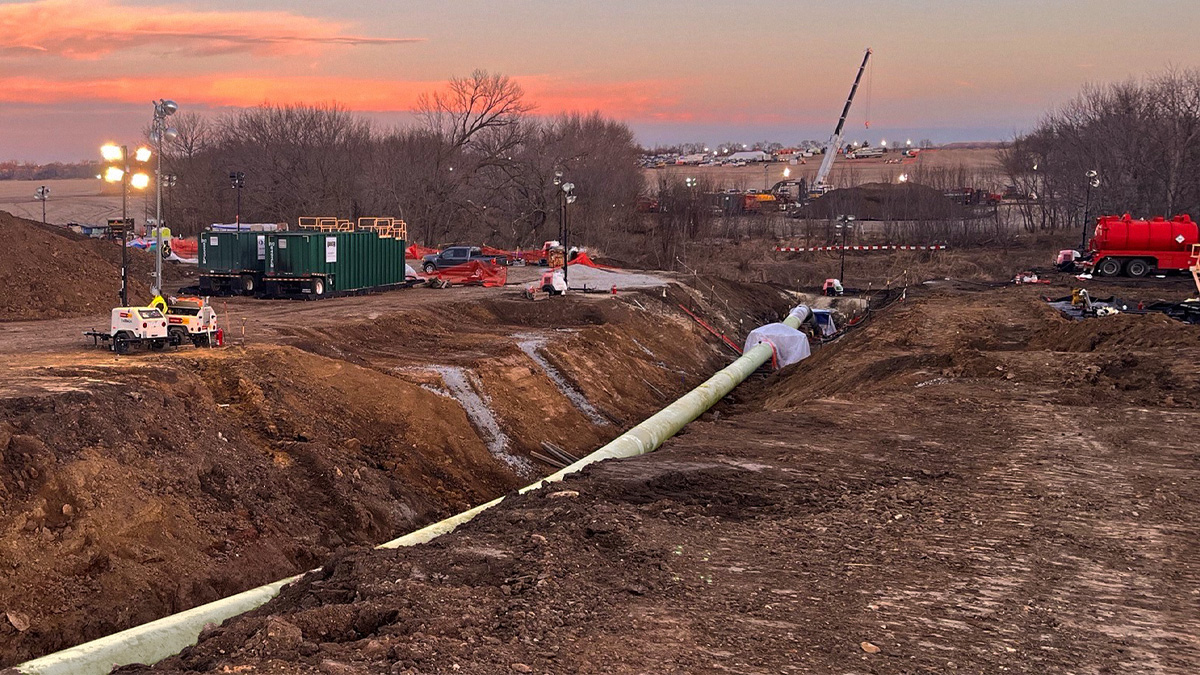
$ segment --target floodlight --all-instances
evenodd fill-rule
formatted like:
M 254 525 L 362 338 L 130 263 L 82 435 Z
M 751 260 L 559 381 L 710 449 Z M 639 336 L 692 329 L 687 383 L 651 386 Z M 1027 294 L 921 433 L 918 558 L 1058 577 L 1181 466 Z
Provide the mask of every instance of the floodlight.
M 908 181 L 908 175 L 906 174 L 900 174 L 898 178 L 899 182 L 903 183 Z
M 173 141 L 177 139 L 179 135 L 178 130 L 172 127 L 169 127 L 165 130 L 164 135 L 165 139 L 169 141 Z
M 149 186 L 150 179 L 149 175 L 144 173 L 137 173 L 131 176 L 130 182 L 131 186 L 137 189 L 143 189 Z
M 107 144 L 101 147 L 101 153 L 104 160 L 109 161 L 117 161 L 123 158 L 122 148 L 114 144 Z
M 146 147 L 139 147 L 135 152 L 135 158 L 137 162 L 145 162 L 149 160 L 152 154 L 150 149 Z
M 120 182 L 124 176 L 124 172 L 121 168 L 115 167 L 108 167 L 104 174 L 104 180 L 108 182 Z
M 163 100 L 160 105 L 162 106 L 163 113 L 166 115 L 171 115 L 178 111 L 178 104 L 171 100 Z

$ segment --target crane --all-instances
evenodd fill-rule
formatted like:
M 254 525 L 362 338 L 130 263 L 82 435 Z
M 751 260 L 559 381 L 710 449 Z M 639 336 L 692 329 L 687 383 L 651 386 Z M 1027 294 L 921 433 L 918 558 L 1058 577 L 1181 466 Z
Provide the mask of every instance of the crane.
M 820 167 L 813 182 L 811 194 L 819 196 L 829 189 L 825 182 L 831 170 L 836 155 L 842 145 L 842 131 L 869 59 L 872 54 L 872 50 L 867 48 L 837 125 L 826 146 Z

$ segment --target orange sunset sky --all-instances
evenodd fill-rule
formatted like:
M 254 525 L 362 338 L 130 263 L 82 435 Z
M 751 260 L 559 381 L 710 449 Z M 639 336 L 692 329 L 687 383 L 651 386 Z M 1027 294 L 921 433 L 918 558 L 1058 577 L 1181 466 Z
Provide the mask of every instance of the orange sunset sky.
M 336 102 L 369 115 L 381 125 L 408 123 L 417 94 L 480 67 L 516 77 L 541 114 L 594 109 L 629 122 L 643 143 L 822 139 L 829 136 L 865 46 L 875 49 L 873 68 L 847 128 L 850 139 L 1001 140 L 1029 127 L 1048 107 L 1066 100 L 1084 84 L 1144 76 L 1171 67 L 1200 67 L 1194 31 L 1200 24 L 1200 0 L 990 1 L 753 1 L 663 0 L 571 2 L 446 0 L 434 2 L 359 0 L 161 2 L 142 0 L 35 0 L 0 5 L 0 158 L 37 161 L 89 159 L 106 139 L 135 139 L 152 114 L 151 99 L 172 98 L 185 110 L 207 113 L 263 103 Z

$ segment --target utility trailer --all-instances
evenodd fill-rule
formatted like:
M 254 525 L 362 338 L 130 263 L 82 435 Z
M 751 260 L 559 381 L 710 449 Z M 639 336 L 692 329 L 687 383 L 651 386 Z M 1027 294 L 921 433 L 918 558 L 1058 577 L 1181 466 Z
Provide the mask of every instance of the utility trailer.
M 109 331 L 85 331 L 84 335 L 93 339 L 93 346 L 103 343 L 118 355 L 128 353 L 134 346 L 144 346 L 152 350 L 162 350 L 169 343 L 167 318 L 157 307 L 119 307 L 112 310 Z
M 200 233 L 198 243 L 198 263 L 199 269 L 198 290 L 201 295 L 255 295 L 259 293 L 265 266 L 268 232 L 234 232 L 210 230 Z

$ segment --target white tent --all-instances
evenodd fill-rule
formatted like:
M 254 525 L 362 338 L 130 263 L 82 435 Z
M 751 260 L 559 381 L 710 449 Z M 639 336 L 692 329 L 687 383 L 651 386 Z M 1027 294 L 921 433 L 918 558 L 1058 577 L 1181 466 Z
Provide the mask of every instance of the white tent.
M 732 154 L 725 158 L 728 161 L 740 161 L 755 162 L 770 161 L 772 156 L 768 153 L 763 151 L 740 151 Z

